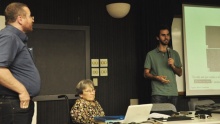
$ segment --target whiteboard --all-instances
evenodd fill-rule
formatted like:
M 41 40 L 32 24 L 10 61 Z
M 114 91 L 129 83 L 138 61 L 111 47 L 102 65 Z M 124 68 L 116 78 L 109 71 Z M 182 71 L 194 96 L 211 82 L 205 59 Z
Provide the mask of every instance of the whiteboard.
M 2 15 L 0 15 L 0 30 L 4 28 L 5 26 L 5 17 Z
M 183 44 L 182 40 L 183 42 L 182 27 L 182 18 L 174 18 L 173 21 L 171 29 L 172 29 L 172 43 L 173 49 L 177 51 L 179 53 L 182 65 L 184 66 L 183 59 Z M 185 92 L 184 74 L 184 67 L 182 67 L 183 71 L 183 75 L 181 77 L 177 76 L 176 77 L 177 82 L 178 92 Z

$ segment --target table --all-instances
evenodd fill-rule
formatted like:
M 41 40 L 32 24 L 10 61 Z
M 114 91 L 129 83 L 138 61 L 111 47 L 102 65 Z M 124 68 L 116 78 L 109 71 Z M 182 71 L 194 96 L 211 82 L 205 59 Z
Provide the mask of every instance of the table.
M 174 121 L 161 122 L 161 124 L 220 124 L 220 114 L 214 113 L 212 113 L 212 117 L 211 118 L 203 119 L 194 118 L 193 120 L 188 120 Z M 103 122 L 98 122 L 98 124 L 106 124 Z M 140 123 L 143 124 L 153 124 L 151 123 Z
M 212 113 L 212 117 L 210 118 L 204 119 L 200 119 L 196 118 L 193 120 L 189 120 L 175 121 L 163 122 L 163 124 L 220 124 L 220 114 L 214 113 Z

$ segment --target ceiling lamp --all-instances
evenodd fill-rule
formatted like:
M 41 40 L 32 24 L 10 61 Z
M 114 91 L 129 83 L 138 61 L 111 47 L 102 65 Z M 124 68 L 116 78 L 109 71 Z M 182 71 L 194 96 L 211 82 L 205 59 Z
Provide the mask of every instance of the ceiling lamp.
M 111 17 L 112 16 L 114 18 L 123 18 L 124 17 L 129 13 L 130 9 L 130 4 L 128 3 L 109 3 L 111 4 L 107 4 L 106 7 L 107 11 Z

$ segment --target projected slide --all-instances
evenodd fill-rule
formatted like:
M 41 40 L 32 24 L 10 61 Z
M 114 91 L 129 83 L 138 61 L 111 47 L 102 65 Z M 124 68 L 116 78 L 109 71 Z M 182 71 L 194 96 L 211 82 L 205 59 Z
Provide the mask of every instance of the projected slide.
M 183 5 L 183 12 L 184 17 L 183 19 L 184 23 L 183 27 L 184 31 L 184 54 L 185 66 L 186 88 L 186 96 L 195 95 L 220 95 L 220 8 L 207 6 L 203 6 Z
M 220 26 L 206 26 L 206 37 L 207 53 L 207 65 L 211 72 L 220 72 L 220 55 L 219 57 L 220 53 Z

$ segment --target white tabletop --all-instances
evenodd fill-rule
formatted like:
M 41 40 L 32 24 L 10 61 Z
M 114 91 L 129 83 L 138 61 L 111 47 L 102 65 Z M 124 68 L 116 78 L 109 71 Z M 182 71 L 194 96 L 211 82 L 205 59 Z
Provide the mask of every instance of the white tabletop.
M 187 120 L 175 121 L 163 122 L 163 124 L 220 124 L 220 114 L 212 113 L 212 117 L 206 119 L 202 119 L 194 118 L 194 120 Z
M 220 114 L 214 113 L 212 113 L 212 117 L 205 119 L 194 118 L 193 120 L 187 120 L 173 121 L 162 122 L 158 124 L 220 124 Z M 98 122 L 98 124 L 107 124 L 103 122 L 102 122 Z M 153 124 L 151 123 L 147 122 L 149 123 L 140 123 L 143 124 Z

